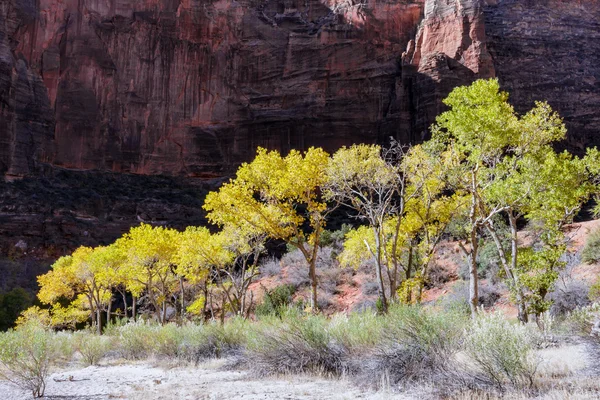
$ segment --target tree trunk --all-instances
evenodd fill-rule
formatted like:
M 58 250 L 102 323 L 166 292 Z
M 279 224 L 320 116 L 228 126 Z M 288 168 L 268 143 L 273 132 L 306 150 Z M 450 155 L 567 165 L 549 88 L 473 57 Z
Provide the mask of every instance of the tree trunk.
M 318 247 L 318 243 L 315 243 L 310 253 L 305 247 L 303 242 L 297 244 L 298 249 L 301 251 L 306 260 L 308 264 L 309 270 L 309 278 L 311 282 L 311 299 L 310 301 L 313 314 L 314 313 L 318 312 L 318 283 L 316 271 L 316 263 Z
M 126 295 L 125 291 L 122 291 L 121 293 L 123 302 L 124 304 L 124 315 L 125 319 L 128 319 L 128 307 Z
M 314 258 L 309 261 L 309 274 L 311 281 L 311 291 L 312 289 L 311 298 L 311 305 L 313 312 L 317 312 L 319 308 L 318 307 L 318 294 L 317 289 L 318 281 L 317 283 L 316 264 L 316 259 Z
M 96 315 L 97 325 L 96 323 L 97 330 L 97 334 L 100 335 L 102 334 L 101 311 L 99 307 L 97 307 L 96 310 Z
M 182 321 L 185 316 L 186 309 L 185 306 L 185 301 L 184 282 L 183 277 L 180 277 L 180 284 L 181 304 L 181 313 Z
M 477 177 L 478 165 L 472 170 L 471 177 L 471 203 L 469 217 L 471 225 L 470 240 L 470 269 L 469 267 L 470 282 L 469 286 L 470 292 L 470 297 L 469 301 L 470 305 L 472 318 L 477 317 L 478 307 L 478 275 L 477 266 L 478 240 L 477 231 L 479 226 L 476 214 L 478 205 L 477 200 Z
M 378 291 L 379 299 L 381 303 L 381 310 L 383 313 L 387 313 L 388 309 L 387 299 L 385 293 L 385 289 L 382 270 L 381 249 L 381 242 L 379 233 L 378 229 L 374 228 L 375 238 L 376 243 L 377 253 L 374 253 L 370 248 L 367 242 L 365 241 L 367 247 L 375 259 L 376 265 L 376 276 L 378 284 Z
M 96 313 L 94 309 L 92 299 L 90 295 L 87 296 L 90 309 L 91 317 L 91 322 L 92 326 L 96 326 Z
M 477 259 L 477 252 L 478 248 L 477 235 L 477 231 L 476 227 L 473 227 L 470 235 L 471 249 L 469 258 L 470 266 L 469 273 L 470 271 L 470 283 L 469 288 L 470 298 L 469 300 L 472 318 L 474 318 L 477 316 L 478 308 L 478 282 Z
M 135 323 L 137 320 L 137 300 L 136 296 L 132 296 L 132 317 Z
M 518 320 L 523 323 L 528 323 L 528 318 L 524 293 L 519 281 L 516 267 L 517 265 L 517 258 L 518 252 L 517 241 L 516 218 L 513 216 L 512 211 L 509 211 L 509 219 L 511 231 L 511 262 L 509 266 L 508 260 L 500 239 L 494 228 L 488 223 L 486 227 L 488 232 L 496 245 L 500 260 L 508 279 L 510 279 L 515 288 L 516 299 L 518 310 Z
M 107 307 L 106 318 L 106 323 L 109 324 L 110 322 L 112 307 L 112 296 L 109 300 Z
M 519 321 L 525 324 L 528 322 L 528 316 L 525 297 L 520 281 L 518 274 L 517 276 L 518 248 L 517 219 L 511 209 L 508 214 L 509 216 L 509 223 L 511 231 L 511 267 L 514 273 L 513 278 L 517 291 L 518 317 Z

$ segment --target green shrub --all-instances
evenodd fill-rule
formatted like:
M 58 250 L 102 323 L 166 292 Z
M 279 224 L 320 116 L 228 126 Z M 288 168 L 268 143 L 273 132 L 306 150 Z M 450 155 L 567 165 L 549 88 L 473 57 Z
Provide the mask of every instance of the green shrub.
M 581 258 L 583 262 L 590 264 L 600 261 L 600 229 L 597 229 L 590 233 L 587 239 L 584 247 L 581 254 Z
M 468 332 L 465 345 L 467 354 L 484 375 L 491 383 L 499 388 L 503 389 L 507 383 L 517 388 L 532 387 L 534 383 L 534 378 L 536 366 L 532 359 L 532 354 L 534 339 L 530 331 L 525 326 L 512 324 L 499 314 L 482 315 L 474 321 Z
M 141 321 L 126 324 L 117 329 L 119 346 L 119 351 L 124 358 L 137 360 L 146 358 L 152 353 L 153 347 L 153 333 L 154 327 L 152 324 Z
M 600 278 L 599 278 L 596 283 L 593 284 L 589 289 L 589 291 L 588 296 L 591 301 L 594 302 L 600 301 Z
M 278 286 L 270 290 L 265 289 L 264 297 L 262 302 L 256 306 L 255 312 L 257 316 L 276 315 L 281 317 L 281 310 L 289 306 L 292 302 L 292 297 L 296 291 L 296 287 L 293 285 L 288 284 L 284 285 Z
M 185 331 L 175 324 L 170 323 L 163 326 L 157 325 L 152 327 L 150 334 L 152 342 L 151 345 L 150 350 L 152 354 L 160 358 L 175 358 L 179 356 L 184 339 L 184 335 Z
M 348 315 L 339 314 L 333 317 L 329 325 L 329 330 L 334 340 L 342 345 L 353 354 L 359 355 L 368 353 L 380 342 L 383 335 L 385 317 L 377 315 L 373 312 L 367 311 L 365 312 L 359 312 Z
M 568 329 L 573 333 L 580 334 L 589 335 L 596 320 L 600 315 L 600 303 L 594 303 L 588 306 L 579 308 L 568 314 L 565 323 Z
M 0 372 L 0 376 L 22 388 L 31 391 L 33 397 L 43 397 L 50 368 L 51 361 L 55 355 L 55 349 L 53 345 L 53 335 L 38 325 L 30 323 L 22 326 L 17 330 L 0 334 Z
M 100 360 L 105 357 L 112 347 L 112 338 L 107 336 L 100 336 L 90 332 L 83 331 L 81 332 L 77 332 L 73 334 L 72 339 L 78 352 L 81 354 L 83 363 L 86 365 L 97 365 Z

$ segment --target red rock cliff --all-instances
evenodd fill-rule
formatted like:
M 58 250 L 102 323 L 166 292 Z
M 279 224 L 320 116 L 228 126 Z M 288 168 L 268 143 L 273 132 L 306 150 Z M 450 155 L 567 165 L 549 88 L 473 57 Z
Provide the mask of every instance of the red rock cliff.
M 404 141 L 421 140 L 441 107 L 440 100 L 454 87 L 480 77 L 498 76 L 520 110 L 528 109 L 535 99 L 546 99 L 563 114 L 570 128 L 570 144 L 577 148 L 599 143 L 600 113 L 600 5 L 598 0 L 565 1 L 561 0 L 306 0 L 3 0 L 0 6 L 0 174 L 21 175 L 32 173 L 40 163 L 76 168 L 154 174 L 213 176 L 231 172 L 238 163 L 249 158 L 257 145 L 284 150 L 318 145 L 333 150 L 341 145 L 359 141 L 373 142 L 392 136 Z

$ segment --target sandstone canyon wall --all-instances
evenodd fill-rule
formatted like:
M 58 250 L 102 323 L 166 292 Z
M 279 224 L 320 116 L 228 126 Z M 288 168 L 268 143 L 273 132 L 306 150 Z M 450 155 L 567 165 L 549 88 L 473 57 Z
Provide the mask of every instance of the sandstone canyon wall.
M 233 0 L 2 0 L 0 7 L 0 174 L 18 176 L 35 174 L 40 164 L 107 171 L 208 177 L 225 175 L 251 156 L 258 145 L 283 150 L 319 145 L 331 150 L 356 141 L 380 141 L 392 135 L 402 141 L 421 140 L 441 107 L 440 100 L 454 87 L 480 77 L 498 76 L 519 110 L 525 110 L 537 99 L 547 99 L 565 117 L 570 129 L 569 145 L 576 148 L 599 143 L 600 113 L 600 3 L 596 0 Z
M 233 172 L 239 163 L 251 158 L 257 145 L 283 150 L 319 145 L 329 150 L 355 142 L 380 142 L 391 136 L 405 142 L 425 139 L 428 127 L 442 108 L 441 101 L 452 88 L 480 77 L 497 76 L 520 112 L 529 109 L 535 100 L 548 100 L 564 117 L 569 129 L 568 148 L 579 151 L 590 145 L 600 145 L 600 0 L 86 0 L 0 0 L 0 176 L 28 178 L 14 183 L 0 182 L 0 256 L 17 252 L 48 260 L 80 244 L 108 243 L 140 221 L 177 226 L 202 223 L 201 197 L 212 186 L 188 177 L 222 177 Z M 154 178 L 120 173 L 166 176 Z

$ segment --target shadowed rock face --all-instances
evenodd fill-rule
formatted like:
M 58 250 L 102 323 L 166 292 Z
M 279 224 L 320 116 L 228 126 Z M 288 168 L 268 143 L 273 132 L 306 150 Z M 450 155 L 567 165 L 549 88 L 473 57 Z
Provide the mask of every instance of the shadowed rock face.
M 181 227 L 202 222 L 200 193 L 190 204 L 188 182 L 171 186 L 152 198 L 150 207 L 145 199 L 144 178 L 112 172 L 209 178 L 230 175 L 240 162 L 250 159 L 258 145 L 285 151 L 315 145 L 331 150 L 355 142 L 384 142 L 390 135 L 404 142 L 424 140 L 436 115 L 444 109 L 441 100 L 455 87 L 481 77 L 497 76 L 520 112 L 532 107 L 534 100 L 546 100 L 563 115 L 569 129 L 568 147 L 578 151 L 600 142 L 600 0 L 304 0 L 0 0 L 0 174 L 6 177 L 33 176 L 26 181 L 33 189 L 24 191 L 19 183 L 4 183 L 0 189 L 1 253 L 8 253 L 21 239 L 32 247 L 57 247 L 61 253 L 81 243 L 108 243 L 141 220 Z M 79 180 L 102 182 L 102 186 L 79 190 Z M 98 176 L 78 171 L 66 178 L 63 169 L 99 170 Z M 95 199 L 90 212 L 87 197 Z M 75 191 L 78 201 L 70 201 Z
M 600 145 L 600 0 L 582 0 L 574 1 L 552 0 L 521 1 L 517 0 L 489 1 L 484 10 L 485 28 L 489 51 L 502 87 L 511 93 L 511 100 L 518 111 L 524 112 L 531 108 L 536 100 L 546 100 L 563 116 L 569 131 L 567 144 L 572 151 L 580 152 L 586 147 Z
M 31 172 L 30 158 L 70 168 L 96 169 L 147 174 L 222 175 L 250 157 L 257 145 L 286 150 L 317 145 L 332 150 L 344 144 L 402 135 L 398 105 L 403 94 L 395 93 L 400 73 L 400 56 L 422 17 L 422 1 L 399 1 L 367 6 L 349 1 L 326 3 L 318 1 L 271 1 L 125 0 L 40 0 L 38 5 L 16 0 L 2 6 L 2 83 L 7 89 L 0 94 L 7 107 L 3 111 L 2 140 L 8 144 L 44 136 L 51 141 L 21 146 L 19 150 L 1 155 L 5 173 L 18 175 Z M 20 110 L 21 103 L 35 104 L 31 111 Z
M 498 76 L 520 112 L 529 109 L 535 99 L 547 99 L 565 118 L 570 129 L 569 145 L 576 150 L 598 142 L 600 94 L 600 3 L 596 0 L 570 2 L 559 0 L 305 0 L 4 0 L 0 6 L 0 173 L 17 176 L 36 173 L 37 164 L 44 163 L 77 169 L 97 169 L 106 171 L 212 177 L 231 173 L 239 163 L 250 158 L 258 145 L 285 151 L 317 145 L 332 150 L 349 143 L 382 141 L 391 135 L 402 141 L 423 140 L 435 115 L 442 110 L 441 100 L 454 87 L 480 77 Z

